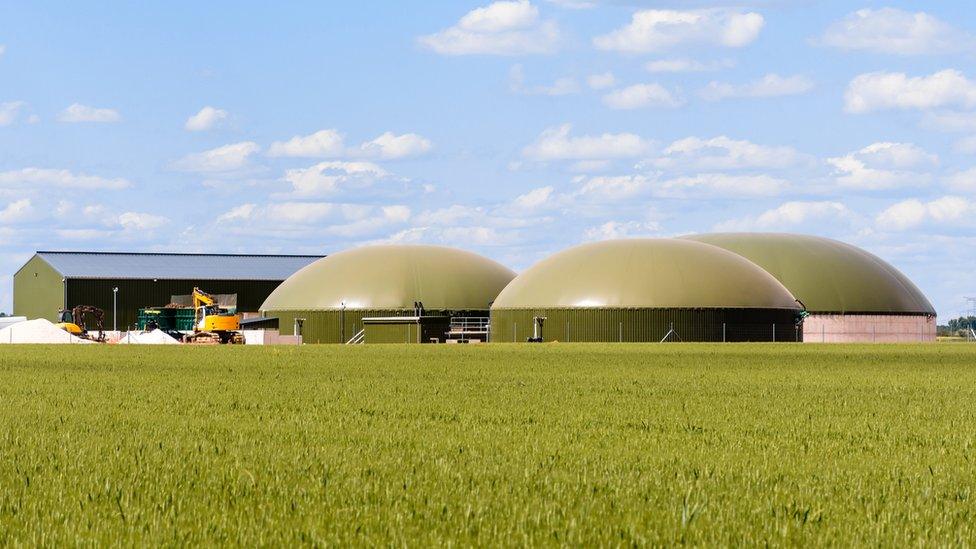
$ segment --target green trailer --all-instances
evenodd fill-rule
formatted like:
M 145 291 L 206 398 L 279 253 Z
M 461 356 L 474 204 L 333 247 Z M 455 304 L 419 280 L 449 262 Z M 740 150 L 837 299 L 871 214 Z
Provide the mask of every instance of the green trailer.
M 163 307 L 151 307 L 138 309 L 137 329 L 142 330 L 146 330 L 150 323 L 154 322 L 157 328 L 166 332 L 192 332 L 194 327 L 195 317 L 195 310 L 191 308 Z

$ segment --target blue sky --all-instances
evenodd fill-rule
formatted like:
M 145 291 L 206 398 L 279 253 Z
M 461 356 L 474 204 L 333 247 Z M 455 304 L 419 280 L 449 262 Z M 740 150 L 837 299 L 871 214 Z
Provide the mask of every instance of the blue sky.
M 976 285 L 976 17 L 968 3 L 726 2 L 519 0 L 498 2 L 242 3 L 169 3 L 118 5 L 46 2 L 0 3 L 0 311 L 12 309 L 11 275 L 37 249 L 325 253 L 374 242 L 424 242 L 469 248 L 520 270 L 556 250 L 588 240 L 728 230 L 803 232 L 837 238 L 869 249 L 906 272 L 933 301 L 943 319 L 961 313 Z

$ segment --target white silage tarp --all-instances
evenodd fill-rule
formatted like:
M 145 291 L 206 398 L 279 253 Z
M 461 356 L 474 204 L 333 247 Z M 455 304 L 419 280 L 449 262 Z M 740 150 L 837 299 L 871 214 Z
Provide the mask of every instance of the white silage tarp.
M 118 340 L 118 344 L 160 344 L 164 345 L 179 344 L 179 341 L 159 329 L 148 332 L 129 332 L 124 336 Z
M 0 344 L 89 344 L 93 341 L 77 337 L 59 328 L 51 322 L 45 319 L 36 319 L 17 323 L 0 330 Z

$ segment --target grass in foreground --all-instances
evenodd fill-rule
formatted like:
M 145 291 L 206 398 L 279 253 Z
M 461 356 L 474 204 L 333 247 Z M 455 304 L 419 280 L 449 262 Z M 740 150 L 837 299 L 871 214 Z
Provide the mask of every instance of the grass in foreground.
M 396 545 L 651 544 L 965 544 L 976 539 L 974 439 L 976 435 L 976 346 L 658 345 L 558 345 L 301 347 L 291 348 L 6 347 L 0 356 L 0 544 L 60 545 L 85 543 L 286 545 L 339 543 Z

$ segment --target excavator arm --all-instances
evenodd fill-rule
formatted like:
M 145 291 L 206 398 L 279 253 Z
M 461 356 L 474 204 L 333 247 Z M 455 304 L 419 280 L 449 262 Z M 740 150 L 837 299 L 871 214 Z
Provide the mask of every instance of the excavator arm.
M 211 306 L 216 304 L 217 302 L 216 298 L 210 294 L 195 287 L 192 294 L 194 308 L 205 306 Z

